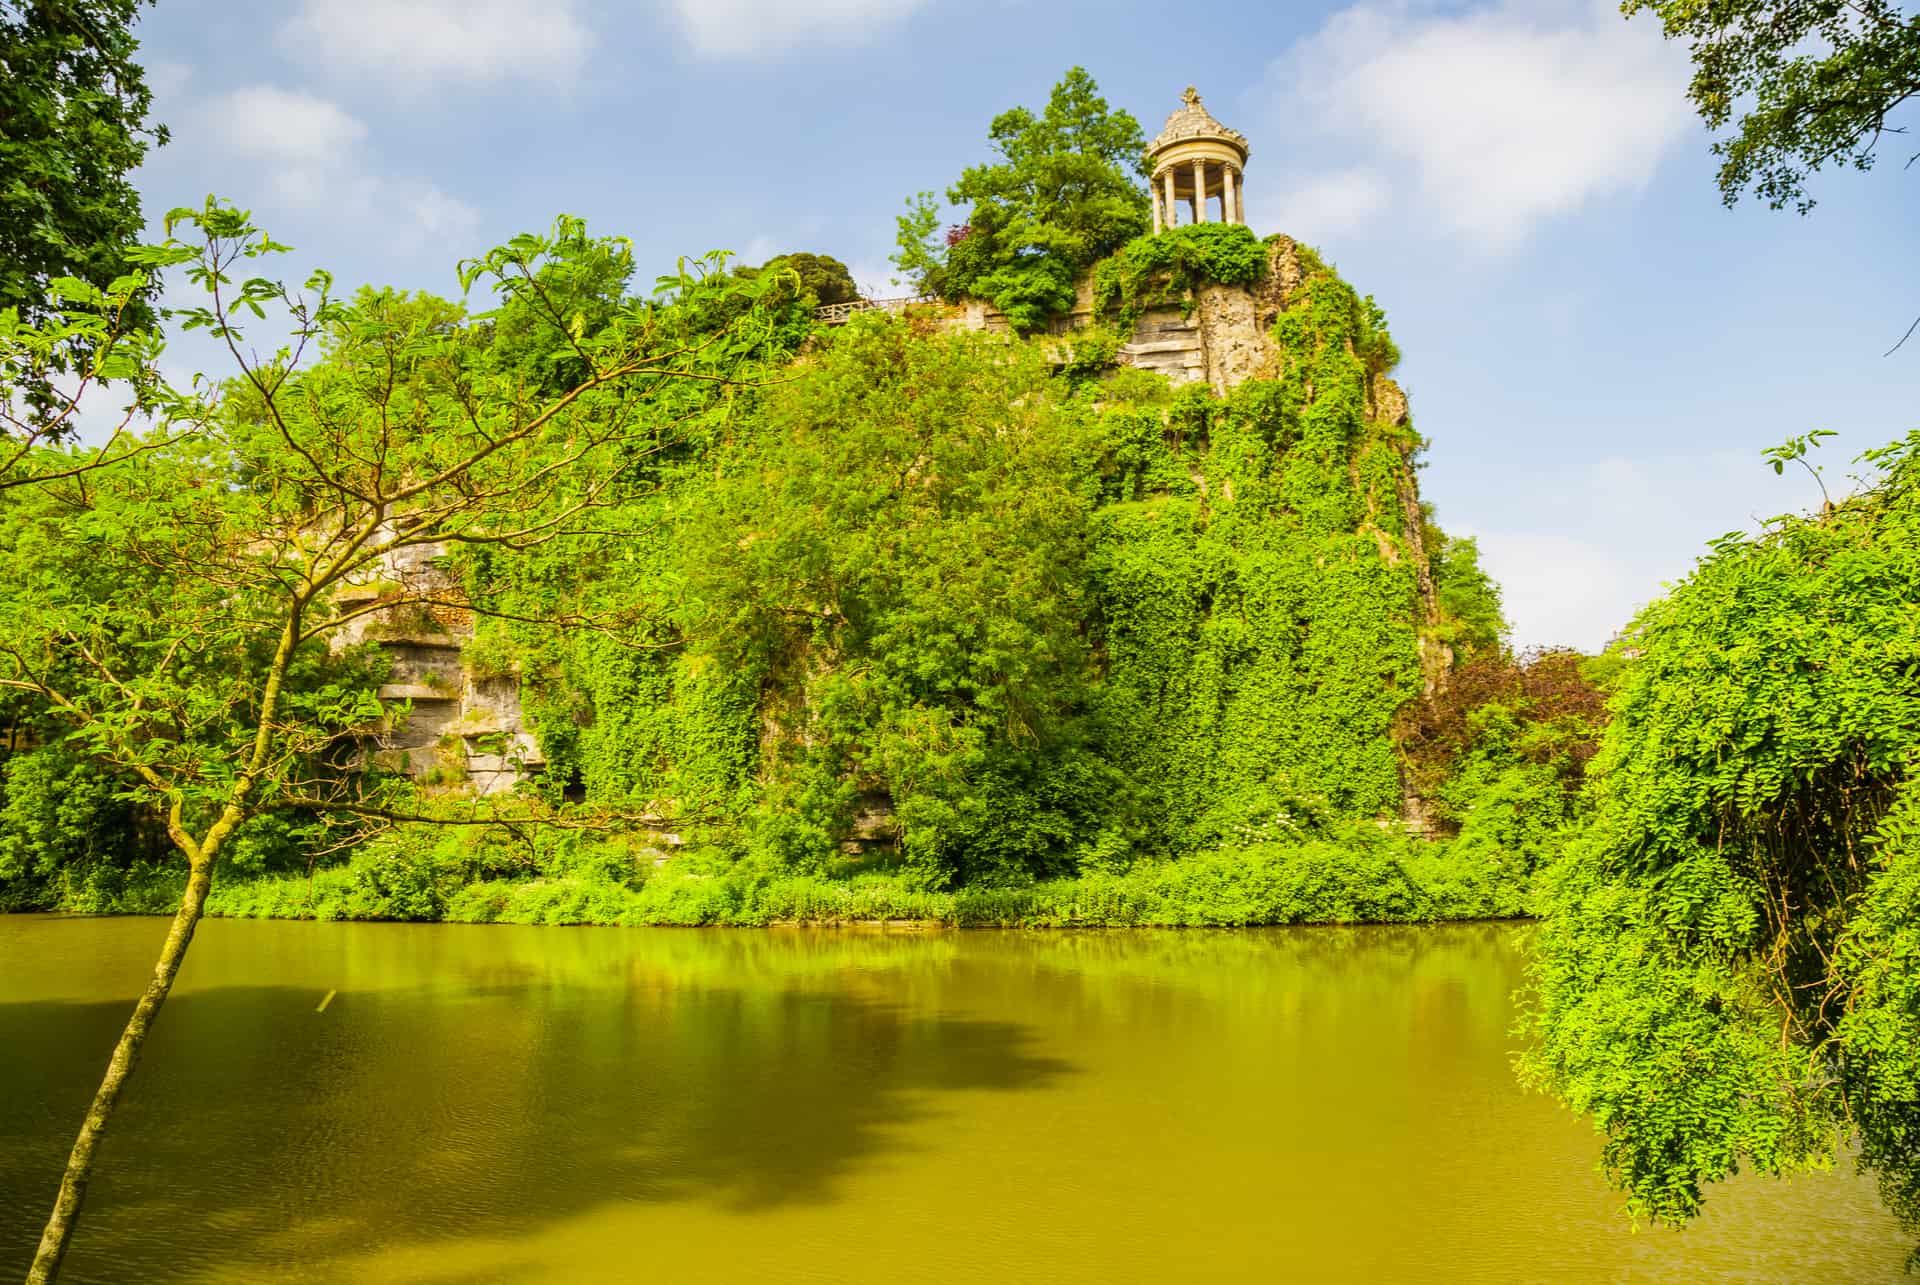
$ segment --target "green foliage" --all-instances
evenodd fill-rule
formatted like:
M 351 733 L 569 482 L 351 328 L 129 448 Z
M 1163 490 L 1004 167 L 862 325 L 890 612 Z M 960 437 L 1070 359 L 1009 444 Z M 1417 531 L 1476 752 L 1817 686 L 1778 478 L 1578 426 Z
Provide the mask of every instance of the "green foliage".
M 205 536 L 218 516 L 225 581 L 200 601 L 157 579 L 150 591 L 190 614 L 271 585 L 250 562 L 266 532 L 292 550 L 331 503 L 300 451 L 346 461 L 340 483 L 379 496 L 384 466 L 419 475 L 462 444 L 468 396 L 508 417 L 537 416 L 539 400 L 586 381 L 552 440 L 477 467 L 457 513 L 492 525 L 451 541 L 447 557 L 479 622 L 466 659 L 476 679 L 517 677 L 547 765 L 542 795 L 659 817 L 712 860 L 651 879 L 614 855 L 587 870 L 541 851 L 513 861 L 370 845 L 310 873 L 311 910 L 365 917 L 514 917 L 741 923 L 781 898 L 840 907 L 885 866 L 883 903 L 926 912 L 951 891 L 959 920 L 1085 918 L 1054 899 L 1092 879 L 1125 892 L 1104 922 L 1255 922 L 1516 912 L 1564 782 L 1545 758 L 1507 747 L 1455 781 L 1456 847 L 1403 844 L 1396 719 L 1423 689 L 1422 632 L 1492 630 L 1498 602 L 1466 543 L 1442 567 L 1438 626 L 1422 586 L 1421 540 L 1447 547 L 1416 503 L 1411 430 L 1369 416 L 1389 339 L 1380 312 L 1309 254 L 1274 328 L 1280 371 L 1222 398 L 1136 370 L 1107 373 L 1122 331 L 1099 326 L 1064 343 L 936 333 L 874 315 L 815 334 L 795 256 L 736 272 L 717 258 L 668 279 L 653 302 L 627 299 L 628 249 L 564 222 L 553 238 L 518 241 L 477 266 L 501 278 L 499 305 L 484 313 L 429 296 L 370 290 L 321 314 L 313 366 L 229 390 L 214 451 L 165 453 L 128 520 Z M 326 747 L 349 743 L 376 680 L 361 653 L 298 647 L 286 694 L 307 729 L 293 780 L 386 789 L 376 778 L 330 778 Z M 1268 250 L 1241 227 L 1206 225 L 1135 243 L 1115 263 L 1121 298 L 1138 299 L 1151 282 L 1258 281 Z M 215 894 L 228 913 L 296 913 L 279 881 L 341 838 L 265 811 L 241 827 L 229 863 L 254 891 Z M 696 364 L 699 380 L 650 379 L 639 402 L 599 387 L 605 361 L 637 341 Z M 11 530 L 24 540 L 69 530 L 66 492 L 40 489 Z M 247 729 L 252 687 L 228 683 L 200 759 Z M 63 545 L 29 565 L 56 579 L 91 563 Z M 21 620 L 36 593 L 72 600 L 53 580 L 18 586 Z M 729 383 L 729 372 L 778 368 L 779 380 Z M 241 297 L 286 304 L 266 283 L 246 283 Z M 223 652 L 200 669 L 261 670 Z M 1500 793 L 1501 807 L 1472 812 L 1479 785 Z M 107 558 L 99 588 L 129 573 Z M 634 433 L 636 413 L 673 431 Z M 340 618 L 320 598 L 314 629 Z M 523 464 L 541 486 L 509 485 Z
M 1440 631 L 1441 640 L 1452 646 L 1461 660 L 1497 654 L 1504 648 L 1508 630 L 1499 587 L 1480 565 L 1477 541 L 1471 537 L 1449 537 L 1430 524 L 1428 534 L 1434 592 L 1444 626 Z
M 1247 228 L 1239 224 L 1207 223 L 1182 226 L 1134 239 L 1095 266 L 1093 280 L 1095 308 L 1103 314 L 1118 316 L 1121 329 L 1129 331 L 1140 312 L 1150 304 L 1186 301 L 1194 290 L 1205 284 L 1254 286 L 1268 271 L 1267 247 Z
M 758 428 L 718 461 L 723 478 L 703 495 L 686 497 L 680 576 L 691 594 L 689 625 L 705 637 L 690 648 L 690 660 L 721 672 L 758 674 L 785 708 L 769 708 L 764 763 L 783 777 L 781 810 L 809 818 L 816 838 L 802 847 L 822 855 L 859 794 L 884 785 L 909 824 L 908 848 L 925 868 L 962 872 L 993 845 L 966 839 L 1010 824 L 991 822 L 995 782 L 1018 781 L 1046 792 L 1075 744 L 1085 676 L 1078 570 L 1088 498 L 1072 486 L 1092 448 L 1082 416 L 1060 413 L 1040 354 L 975 335 L 917 339 L 904 327 L 865 317 L 844 328 L 817 364 L 769 398 Z M 1030 846 L 1000 843 L 1009 872 L 1048 863 L 1061 843 L 1029 827 Z
M 1315 792 L 1340 816 L 1387 816 L 1399 810 L 1399 772 L 1388 732 L 1395 714 L 1421 685 L 1416 636 L 1421 611 L 1408 538 L 1417 513 L 1402 512 L 1401 495 L 1413 438 L 1367 418 L 1367 371 L 1352 346 L 1366 321 L 1360 299 L 1330 272 L 1304 280 L 1274 328 L 1286 364 L 1282 381 L 1244 383 L 1224 402 L 1184 389 L 1166 416 L 1145 408 L 1116 409 L 1103 417 L 1117 447 L 1105 506 L 1095 513 L 1090 571 L 1102 609 L 1096 638 L 1106 662 L 1099 709 L 1112 755 L 1133 779 L 1153 783 L 1154 845 L 1179 849 L 1204 813 L 1247 791 Z
M 1788 437 L 1781 445 L 1763 450 L 1762 457 L 1767 459 L 1776 475 L 1783 475 L 1787 463 L 1798 463 L 1819 485 L 1825 503 L 1831 505 L 1831 498 L 1826 489 L 1821 470 L 1809 461 L 1809 454 L 1819 447 L 1823 440 L 1837 435 L 1833 430 L 1813 430 L 1806 434 Z
M 935 239 L 941 224 L 941 210 L 935 192 L 922 190 L 906 200 L 907 213 L 896 217 L 896 248 L 891 260 L 906 276 L 918 294 L 944 294 L 946 247 Z
M 1383 333 L 1376 310 L 1316 264 L 1280 321 L 1287 377 L 1245 385 L 1226 400 L 1134 370 L 1095 380 L 1118 338 L 1103 328 L 1075 337 L 1063 379 L 1056 344 L 919 332 L 910 324 L 867 316 L 821 337 L 785 381 L 723 402 L 710 430 L 649 461 L 648 475 L 599 521 L 622 533 L 583 559 L 492 553 L 468 563 L 474 598 L 513 617 L 662 604 L 639 645 L 599 633 L 510 626 L 525 697 L 549 764 L 548 791 L 572 784 L 591 800 L 670 815 L 676 827 L 769 871 L 830 874 L 855 842 L 893 852 L 915 887 L 1017 887 L 1205 849 L 1328 835 L 1327 825 L 1394 817 L 1401 803 L 1393 719 L 1422 686 L 1418 641 L 1425 620 L 1415 556 L 1409 431 L 1370 420 L 1365 340 Z M 1241 228 L 1216 243 L 1265 257 Z M 1311 831 L 1287 830 L 1280 816 L 1315 818 Z
M 1014 108 L 994 118 L 988 133 L 998 160 L 967 168 L 947 193 L 948 202 L 969 208 L 968 222 L 937 244 L 938 212 L 931 192 L 908 201 L 909 212 L 900 218 L 895 263 L 914 278 L 921 290 L 951 299 L 970 295 L 993 302 L 1023 334 L 1041 327 L 1049 318 L 1072 308 L 1076 275 L 1147 229 L 1151 207 L 1144 185 L 1144 138 L 1137 120 L 1123 110 L 1112 110 L 1087 72 L 1076 66 L 1055 87 L 1043 112 Z
M 1027 334 L 1043 328 L 1051 318 L 1070 312 L 1075 300 L 1075 270 L 1071 264 L 1054 255 L 1021 255 L 1009 261 L 993 263 L 974 273 L 950 275 L 948 289 L 961 295 L 974 295 L 990 301 L 1017 333 Z
M 151 270 L 186 261 L 178 248 L 137 247 L 125 250 L 125 259 L 139 265 L 101 287 L 75 277 L 57 277 L 46 284 L 51 303 L 28 317 L 14 308 L 0 308 L 0 490 L 70 477 L 128 461 L 166 444 L 172 434 L 195 430 L 208 409 L 199 396 L 169 387 L 157 368 L 165 344 L 157 331 L 138 324 Z M 97 446 L 82 447 L 72 443 L 78 410 L 84 399 L 91 412 L 101 408 L 102 386 L 110 381 L 126 388 L 118 420 Z M 168 426 L 169 434 L 139 435 L 142 417 Z M 52 443 L 67 441 L 65 450 L 50 449 Z
M 1592 770 L 1590 821 L 1549 874 L 1531 1023 L 1539 1043 L 1526 1068 L 1602 1130 L 1607 1168 L 1638 1212 L 1666 1221 L 1696 1214 L 1707 1186 L 1744 1164 L 1773 1173 L 1824 1165 L 1850 1136 L 1903 1217 L 1916 1215 L 1915 1048 L 1920 1046 L 1920 923 L 1913 894 L 1914 749 L 1920 737 L 1920 434 L 1869 458 L 1885 470 L 1875 485 L 1816 517 L 1782 519 L 1762 537 L 1724 536 L 1682 585 L 1641 614 L 1629 639 L 1641 655 L 1620 673 L 1611 724 Z
M 694 312 L 693 329 L 719 330 L 754 312 L 771 321 L 770 343 L 783 350 L 797 348 L 814 326 L 814 313 L 821 305 L 854 301 L 861 295 L 846 265 L 833 257 L 808 253 L 792 253 L 775 257 L 758 266 L 739 265 L 732 270 L 733 281 L 755 283 L 752 294 L 728 288 L 732 283 L 716 280 L 689 294 L 682 302 Z
M 1502 914 L 1490 873 L 1462 868 L 1432 848 L 1363 823 L 1317 838 L 1264 841 L 1169 861 L 1013 887 L 984 883 L 949 891 L 928 890 L 909 874 L 873 871 L 840 878 L 775 871 L 748 863 L 713 866 L 695 854 L 680 855 L 657 869 L 618 840 L 536 841 L 521 859 L 489 858 L 467 839 L 404 831 L 304 877 L 286 875 L 225 881 L 210 898 L 210 913 L 227 916 L 330 919 L 408 919 L 498 923 L 755 926 L 783 922 L 834 923 L 901 920 L 978 927 L 1244 926 L 1303 923 L 1412 922 Z
M 0 910 L 69 909 L 85 912 L 145 906 L 142 895 L 156 868 L 166 864 L 169 852 L 165 836 L 136 805 L 122 796 L 112 778 L 82 758 L 53 746 L 0 756 Z
M 134 800 L 203 881 L 217 868 L 269 869 L 339 840 L 314 818 L 357 817 L 404 800 L 405 785 L 356 763 L 358 748 L 387 713 L 377 696 L 386 658 L 342 631 L 369 610 L 421 612 L 441 599 L 437 587 L 395 588 L 367 608 L 344 590 L 373 581 L 396 552 L 542 549 L 556 562 L 608 531 L 579 532 L 639 463 L 668 449 L 662 437 L 753 363 L 768 322 L 750 309 L 744 324 L 691 341 L 691 306 L 619 299 L 631 259 L 623 243 L 589 237 L 577 220 L 561 219 L 550 237 L 524 236 L 461 268 L 463 285 L 492 284 L 501 306 L 474 318 L 446 300 L 367 290 L 350 306 L 332 297 L 324 272 L 299 291 L 261 276 L 236 282 L 236 267 L 283 251 L 236 210 L 213 203 L 169 216 L 197 238 L 144 253 L 144 263 L 182 263 L 207 302 L 174 315 L 226 344 L 240 370 L 216 405 L 196 396 L 150 435 L 83 452 L 22 445 L 18 470 L 0 481 L 0 679 L 32 742 L 51 743 L 114 780 L 113 800 Z M 63 839 L 73 827 L 24 768 L 8 790 L 11 829 L 38 850 L 63 852 L 75 871 L 108 867 Z M 293 341 L 263 365 L 247 359 L 243 325 L 272 311 L 291 320 Z M 729 281 L 709 262 L 666 281 L 668 294 L 762 293 L 757 283 Z M 576 618 L 531 610 L 517 617 L 553 628 Z M 614 637 L 625 621 L 592 621 Z M 12 861 L 17 876 L 48 877 Z
M 860 298 L 859 288 L 846 265 L 835 257 L 796 251 L 767 261 L 758 271 L 769 272 L 787 271 L 793 273 L 795 290 L 813 307 L 854 301 Z
M 0 316 L 12 311 L 18 323 L 37 327 L 63 310 L 58 281 L 71 278 L 103 291 L 129 271 L 128 249 L 136 243 L 143 225 L 138 193 L 130 177 L 145 156 L 149 141 L 165 143 L 166 128 L 147 123 L 152 94 L 134 57 L 139 45 L 131 34 L 142 0 L 0 0 Z M 92 359 L 94 336 L 69 333 L 53 351 L 55 370 L 70 371 L 86 367 Z M 139 290 L 121 300 L 120 329 L 147 329 L 154 321 L 148 294 Z M 42 376 L 26 390 L 43 408 L 56 400 Z
M 1667 38 L 1689 40 L 1695 69 L 1688 93 L 1707 128 L 1720 131 L 1738 118 L 1734 135 L 1716 140 L 1711 150 L 1722 159 L 1717 181 L 1725 202 L 1732 206 L 1749 187 L 1775 210 L 1792 203 L 1803 214 L 1815 204 L 1805 191 L 1807 177 L 1833 162 L 1864 171 L 1872 166 L 1883 133 L 1891 114 L 1920 92 L 1920 13 L 1906 13 L 1898 0 L 1809 0 L 1790 4 L 1773 0 L 1727 0 L 1708 6 L 1693 0 L 1623 0 L 1622 10 L 1629 15 L 1650 10 L 1660 18 Z
M 1556 856 L 1581 816 L 1579 790 L 1605 721 L 1603 692 L 1589 674 L 1590 660 L 1570 651 L 1535 652 L 1516 658 L 1499 649 L 1480 652 L 1445 675 L 1444 682 L 1423 701 L 1404 710 L 1396 738 L 1404 760 L 1407 786 L 1421 800 L 1428 828 L 1446 841 L 1450 859 L 1491 879 L 1501 913 L 1525 913 L 1532 910 L 1534 874 Z

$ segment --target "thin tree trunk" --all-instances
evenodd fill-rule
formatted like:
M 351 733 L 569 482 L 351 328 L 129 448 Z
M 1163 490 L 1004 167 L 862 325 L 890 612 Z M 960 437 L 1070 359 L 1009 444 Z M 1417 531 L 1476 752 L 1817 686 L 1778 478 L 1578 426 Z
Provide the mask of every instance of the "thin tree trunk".
M 186 889 L 157 962 L 152 979 L 135 1008 L 121 1036 L 71 1152 L 56 1203 L 47 1223 L 27 1279 L 28 1285 L 50 1285 L 55 1280 L 86 1193 L 96 1151 L 124 1085 L 138 1059 L 152 1021 L 167 998 L 201 916 L 211 883 L 212 860 L 205 859 L 192 863 Z
M 167 998 L 202 915 L 216 858 L 225 842 L 246 818 L 246 806 L 267 764 L 273 744 L 278 701 L 290 661 L 298 645 L 305 599 L 296 596 L 265 679 L 252 750 L 218 818 L 199 841 L 194 839 L 182 822 L 182 799 L 174 794 L 166 823 L 170 836 L 189 860 L 189 880 L 149 984 L 123 1032 L 71 1152 L 55 1207 L 49 1216 L 26 1285 L 52 1285 L 65 1252 L 90 1179 L 95 1152 L 126 1081 L 135 1066 L 152 1021 Z M 153 788 L 165 793 L 165 783 L 150 769 L 140 769 Z

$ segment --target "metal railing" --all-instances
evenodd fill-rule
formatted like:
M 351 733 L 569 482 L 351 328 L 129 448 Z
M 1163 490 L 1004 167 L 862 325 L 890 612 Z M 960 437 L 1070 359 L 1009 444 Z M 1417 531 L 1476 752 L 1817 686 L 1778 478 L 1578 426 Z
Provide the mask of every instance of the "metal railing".
M 821 306 L 815 310 L 816 320 L 827 325 L 844 324 L 853 314 L 872 311 L 881 311 L 892 314 L 898 314 L 915 305 L 937 302 L 937 297 L 930 295 L 915 296 L 887 299 L 864 299 Z

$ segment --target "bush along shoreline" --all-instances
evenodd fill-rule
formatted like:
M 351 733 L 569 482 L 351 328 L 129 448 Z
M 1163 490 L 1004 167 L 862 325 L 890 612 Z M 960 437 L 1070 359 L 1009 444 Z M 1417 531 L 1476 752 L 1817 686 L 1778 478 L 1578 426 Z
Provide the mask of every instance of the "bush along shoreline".
M 1521 917 L 1528 911 L 1498 860 L 1450 855 L 1446 846 L 1373 826 L 1337 837 L 1263 842 L 1017 886 L 926 887 L 911 871 L 849 860 L 839 872 L 795 873 L 713 852 L 685 852 L 654 866 L 654 858 L 621 842 L 570 835 L 515 852 L 508 845 L 402 832 L 366 845 L 342 863 L 316 867 L 310 874 L 233 872 L 215 884 L 207 914 L 225 918 L 620 926 L 764 926 L 780 924 L 910 923 L 965 928 L 1246 927 L 1309 924 L 1398 923 Z M 54 905 L 84 913 L 165 913 L 180 896 L 173 871 L 156 868 L 128 872 L 118 883 L 55 899 Z

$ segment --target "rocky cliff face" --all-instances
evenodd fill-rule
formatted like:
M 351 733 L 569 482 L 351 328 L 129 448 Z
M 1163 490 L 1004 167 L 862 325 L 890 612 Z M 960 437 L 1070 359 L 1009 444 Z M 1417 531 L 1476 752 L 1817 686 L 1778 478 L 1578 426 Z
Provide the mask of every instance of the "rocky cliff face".
M 1218 395 L 1251 379 L 1276 379 L 1282 375 L 1282 354 L 1271 333 L 1276 319 L 1295 301 L 1307 275 L 1296 241 L 1280 236 L 1269 244 L 1267 277 L 1255 287 L 1207 284 L 1185 299 L 1146 308 L 1116 355 L 1117 364 L 1159 373 L 1176 386 L 1204 382 Z M 947 307 L 941 323 L 957 329 L 1008 333 L 1008 319 L 984 300 L 969 300 Z M 1394 425 L 1407 422 L 1407 399 L 1391 378 L 1376 376 L 1369 396 L 1376 417 Z M 1079 281 L 1074 309 L 1049 327 L 1053 334 L 1068 335 L 1098 321 L 1090 276 Z
M 409 548 L 384 557 L 373 578 L 349 587 L 339 601 L 345 611 L 372 608 L 342 631 L 340 646 L 369 643 L 381 648 L 391 662 L 388 680 L 377 693 L 396 713 L 368 734 L 369 752 L 379 763 L 429 784 L 485 795 L 507 792 L 545 766 L 538 742 L 524 721 L 517 676 L 487 674 L 475 665 L 467 650 L 474 636 L 473 617 L 458 586 L 441 564 L 446 550 L 438 545 Z
M 1203 385 L 1220 397 L 1251 380 L 1275 380 L 1304 406 L 1346 388 L 1352 421 L 1340 439 L 1313 447 L 1325 454 L 1324 475 L 1299 473 L 1304 490 L 1284 503 L 1341 506 L 1338 495 L 1353 493 L 1353 511 L 1310 539 L 1334 540 L 1341 528 L 1365 540 L 1388 572 L 1406 578 L 1412 606 L 1407 645 L 1428 691 L 1443 678 L 1450 657 L 1428 634 L 1437 610 L 1411 454 L 1419 441 L 1409 430 L 1406 395 L 1385 373 L 1360 374 L 1350 334 L 1325 340 L 1312 312 L 1316 280 L 1324 289 L 1328 272 L 1287 238 L 1269 243 L 1267 276 L 1254 286 L 1203 285 L 1185 298 L 1146 306 L 1114 355 L 1116 365 L 1152 371 L 1176 386 Z M 387 762 L 429 783 L 479 794 L 506 792 L 544 768 L 543 755 L 523 713 L 517 676 L 489 672 L 473 653 L 474 619 L 431 548 L 384 565 L 377 580 L 356 588 L 353 606 L 395 602 L 370 614 L 354 638 L 382 646 L 393 665 L 381 698 L 409 706 L 407 715 L 378 730 L 374 743 Z M 1194 476 L 1195 531 L 1220 523 L 1233 505 L 1235 474 L 1224 458 Z M 982 301 L 970 301 L 915 316 L 942 327 L 993 332 L 1009 330 L 1006 318 Z M 893 840 L 897 829 L 885 798 L 865 802 L 846 845 L 853 849 Z M 1081 284 L 1075 309 L 1052 327 L 1063 338 L 1098 322 L 1089 279 Z M 1317 601 L 1300 607 L 1290 628 L 1312 634 L 1337 609 Z M 1267 488 L 1272 461 L 1246 464 L 1242 483 Z M 1418 821 L 1420 800 L 1403 797 L 1410 819 Z M 1353 556 L 1336 539 L 1325 558 Z M 1342 362 L 1327 363 L 1328 342 L 1346 354 Z

